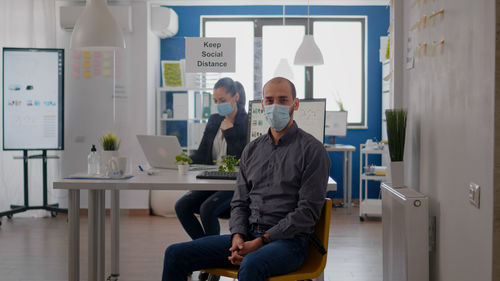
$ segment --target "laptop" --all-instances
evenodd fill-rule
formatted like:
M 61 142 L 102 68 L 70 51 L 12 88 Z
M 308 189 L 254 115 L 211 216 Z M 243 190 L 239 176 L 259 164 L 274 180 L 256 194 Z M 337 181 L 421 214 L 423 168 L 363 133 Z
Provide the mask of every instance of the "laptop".
M 161 135 L 163 136 L 151 135 L 136 135 L 140 145 L 151 168 L 162 169 L 178 169 L 177 165 L 175 162 L 175 156 L 181 153 L 182 151 L 180 144 L 176 136 L 169 136 Z M 190 164 L 189 171 L 217 169 L 219 167 L 215 165 L 195 164 Z
M 173 136 L 141 135 L 137 135 L 137 138 L 142 149 L 149 164 L 152 168 L 167 169 L 177 169 L 177 165 L 175 162 L 175 156 L 181 153 L 182 151 L 180 144 L 177 137 Z

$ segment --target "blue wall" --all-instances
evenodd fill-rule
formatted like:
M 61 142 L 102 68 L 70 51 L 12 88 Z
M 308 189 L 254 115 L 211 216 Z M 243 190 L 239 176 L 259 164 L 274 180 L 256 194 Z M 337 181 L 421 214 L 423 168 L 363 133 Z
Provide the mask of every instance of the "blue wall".
M 349 129 L 346 137 L 338 137 L 336 142 L 355 146 L 357 151 L 353 153 L 353 167 L 352 192 L 353 198 L 359 198 L 359 145 L 370 138 L 381 139 L 381 109 L 382 105 L 381 80 L 381 64 L 379 60 L 379 48 L 380 44 L 379 37 L 387 35 L 387 31 L 389 24 L 389 8 L 384 6 L 310 6 L 310 15 L 345 16 L 367 16 L 367 56 L 367 121 L 368 129 Z M 161 40 L 161 60 L 176 60 L 185 58 L 185 42 L 184 37 L 200 37 L 200 16 L 205 15 L 219 15 L 223 16 L 238 15 L 246 15 L 250 16 L 261 15 L 272 15 L 281 17 L 283 13 L 282 6 L 168 6 L 176 11 L 179 17 L 179 31 L 175 37 Z M 342 198 L 343 194 L 342 179 L 342 153 L 329 153 L 332 162 L 330 175 L 338 182 L 338 192 L 329 195 L 336 198 Z M 286 6 L 286 16 L 307 15 L 307 6 Z M 378 188 L 370 188 L 369 197 L 376 199 L 379 195 Z M 370 187 L 377 187 L 379 183 L 371 182 Z

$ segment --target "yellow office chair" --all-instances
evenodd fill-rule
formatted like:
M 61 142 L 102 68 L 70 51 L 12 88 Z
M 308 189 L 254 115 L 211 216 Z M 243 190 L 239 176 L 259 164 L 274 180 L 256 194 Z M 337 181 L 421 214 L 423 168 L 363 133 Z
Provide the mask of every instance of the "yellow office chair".
M 283 275 L 271 277 L 266 280 L 271 281 L 282 281 L 303 280 L 314 279 L 321 275 L 326 265 L 327 258 L 327 254 L 322 255 L 315 246 L 310 243 L 308 254 L 302 266 L 296 271 Z M 316 236 L 322 243 L 325 249 L 328 251 L 328 246 L 330 225 L 330 221 L 332 206 L 332 200 L 326 197 L 321 216 L 316 224 L 314 232 Z M 214 268 L 212 269 L 201 270 L 212 275 L 217 275 L 237 279 L 238 269 Z

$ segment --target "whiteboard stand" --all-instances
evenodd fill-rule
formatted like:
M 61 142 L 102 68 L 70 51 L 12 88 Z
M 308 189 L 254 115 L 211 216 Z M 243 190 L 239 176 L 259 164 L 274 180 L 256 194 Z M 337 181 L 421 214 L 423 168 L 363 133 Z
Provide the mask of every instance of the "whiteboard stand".
M 10 219 L 12 218 L 14 214 L 24 212 L 30 210 L 40 209 L 52 212 L 50 216 L 54 217 L 59 213 L 67 213 L 67 209 L 60 209 L 58 203 L 52 204 L 48 204 L 47 193 L 48 195 L 47 184 L 47 159 L 58 159 L 58 156 L 47 156 L 47 151 L 42 149 L 42 154 L 38 155 L 34 155 L 28 156 L 28 150 L 23 150 L 23 157 L 15 156 L 14 159 L 23 159 L 24 193 L 24 205 L 11 205 L 11 210 L 2 212 L 0 212 L 0 226 L 1 224 L 1 218 L 5 216 Z M 43 185 L 43 205 L 39 206 L 29 206 L 29 194 L 28 171 L 28 159 L 42 159 Z
M 327 144 L 326 142 L 325 147 L 328 147 L 328 145 L 334 145 L 336 143 L 335 136 L 332 136 L 326 135 L 325 138 L 327 140 Z

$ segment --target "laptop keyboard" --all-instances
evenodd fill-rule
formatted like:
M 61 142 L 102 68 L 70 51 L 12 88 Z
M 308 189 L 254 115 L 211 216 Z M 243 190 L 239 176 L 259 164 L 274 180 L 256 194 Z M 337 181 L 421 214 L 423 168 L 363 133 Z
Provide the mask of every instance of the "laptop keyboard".
M 203 172 L 197 175 L 196 178 L 203 179 L 212 179 L 231 180 L 236 180 L 238 173 L 238 172 L 215 171 L 214 171 L 203 171 Z

